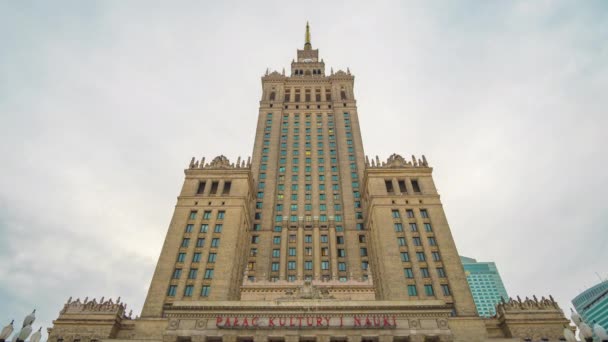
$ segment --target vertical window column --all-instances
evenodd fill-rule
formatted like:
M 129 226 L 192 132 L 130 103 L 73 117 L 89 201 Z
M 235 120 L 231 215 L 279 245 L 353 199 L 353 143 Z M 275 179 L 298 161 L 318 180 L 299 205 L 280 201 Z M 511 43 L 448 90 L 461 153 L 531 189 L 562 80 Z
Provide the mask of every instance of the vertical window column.
M 320 238 L 320 234 L 318 225 L 315 225 L 313 229 L 313 261 L 314 279 L 320 279 L 321 273 L 320 267 L 321 265 L 321 253 Z
M 301 281 L 304 277 L 303 278 L 304 256 L 304 230 L 303 226 L 300 225 L 297 229 L 297 279 Z
M 286 280 L 286 268 L 288 253 L 288 225 L 287 221 L 283 221 L 282 225 L 281 238 L 280 263 L 279 280 Z
M 336 234 L 336 230 L 335 226 L 332 221 L 329 228 L 330 250 L 330 256 L 331 274 L 332 280 L 336 280 L 338 277 L 338 266 L 337 253 Z

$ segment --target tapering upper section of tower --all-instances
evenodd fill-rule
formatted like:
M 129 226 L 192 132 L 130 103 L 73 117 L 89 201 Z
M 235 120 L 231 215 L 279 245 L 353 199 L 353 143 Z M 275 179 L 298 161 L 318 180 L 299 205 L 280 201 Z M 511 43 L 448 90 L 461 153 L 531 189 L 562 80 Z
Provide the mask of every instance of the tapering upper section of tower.
M 293 61 L 291 66 L 292 68 L 291 76 L 325 76 L 324 64 L 323 60 L 319 61 L 318 49 L 312 49 L 311 40 L 310 27 L 307 21 L 306 28 L 304 50 L 297 49 L 297 61 Z

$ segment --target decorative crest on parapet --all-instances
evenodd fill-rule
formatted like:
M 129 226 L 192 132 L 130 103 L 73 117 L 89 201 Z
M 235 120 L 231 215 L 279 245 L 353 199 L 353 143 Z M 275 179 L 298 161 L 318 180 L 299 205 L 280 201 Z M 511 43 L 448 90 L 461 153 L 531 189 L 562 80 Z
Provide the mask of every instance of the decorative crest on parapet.
M 425 156 L 423 154 L 421 159 L 417 159 L 413 154 L 411 161 L 408 161 L 399 154 L 394 153 L 388 158 L 386 162 L 382 161 L 382 163 L 377 155 L 374 160 L 372 157 L 371 164 L 368 155 L 365 160 L 366 167 L 371 168 L 409 168 L 414 167 L 418 168 L 423 167 L 428 167 L 428 163 Z
M 558 304 L 550 294 L 549 298 L 541 297 L 540 301 L 535 295 L 531 298 L 526 297 L 523 301 L 518 295 L 516 299 L 510 298 L 507 300 L 501 297 L 501 302 L 497 304 L 496 309 L 497 313 L 513 312 L 517 311 L 536 310 L 561 310 Z
M 189 169 L 229 169 L 250 168 L 251 164 L 251 159 L 249 156 L 246 161 L 241 159 L 241 157 L 238 157 L 236 163 L 230 163 L 229 159 L 223 155 L 215 157 L 210 163 L 205 163 L 205 157 L 201 157 L 200 161 L 193 157 L 192 158 L 189 165 Z
M 277 71 L 276 70 L 271 72 L 270 71 L 269 69 L 266 69 L 266 71 L 263 77 L 263 79 L 268 80 L 281 80 L 285 79 L 285 70 L 283 67 L 282 73 L 280 73 Z
M 89 300 L 87 296 L 82 302 L 80 298 L 73 300 L 71 296 L 67 301 L 60 313 L 61 314 L 76 314 L 99 313 L 117 314 L 124 319 L 132 319 L 132 311 L 131 309 L 127 315 L 126 311 L 127 307 L 126 303 L 122 303 L 120 296 L 116 300 L 110 299 L 106 300 L 103 296 L 98 302 L 97 299 Z

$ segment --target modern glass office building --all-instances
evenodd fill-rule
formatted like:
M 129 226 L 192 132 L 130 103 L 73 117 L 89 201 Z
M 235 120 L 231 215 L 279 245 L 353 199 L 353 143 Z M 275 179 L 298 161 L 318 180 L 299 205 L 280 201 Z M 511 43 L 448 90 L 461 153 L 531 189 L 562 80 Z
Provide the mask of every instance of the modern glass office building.
M 576 310 L 581 316 L 586 323 L 590 324 L 597 323 L 607 330 L 608 328 L 608 280 L 604 280 L 598 284 L 584 291 L 573 299 L 572 302 Z
M 500 302 L 502 297 L 509 298 L 501 278 L 494 262 L 479 262 L 475 259 L 461 256 L 461 261 L 464 267 L 465 272 L 479 315 L 485 317 L 493 317 L 496 313 L 495 308 L 496 304 Z

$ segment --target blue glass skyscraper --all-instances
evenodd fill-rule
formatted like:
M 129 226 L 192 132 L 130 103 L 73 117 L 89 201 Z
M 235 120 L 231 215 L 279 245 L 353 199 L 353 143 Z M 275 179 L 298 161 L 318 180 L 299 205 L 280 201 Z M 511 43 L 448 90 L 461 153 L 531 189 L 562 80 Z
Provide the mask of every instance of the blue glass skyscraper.
M 494 262 L 479 262 L 475 259 L 461 256 L 461 259 L 473 297 L 479 315 L 485 317 L 491 317 L 495 315 L 495 305 L 500 302 L 501 297 L 508 299 L 507 293 L 501 278 Z

